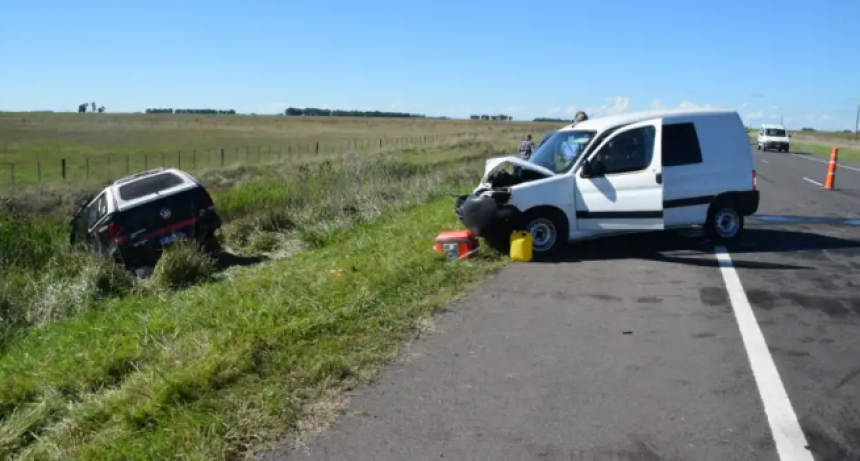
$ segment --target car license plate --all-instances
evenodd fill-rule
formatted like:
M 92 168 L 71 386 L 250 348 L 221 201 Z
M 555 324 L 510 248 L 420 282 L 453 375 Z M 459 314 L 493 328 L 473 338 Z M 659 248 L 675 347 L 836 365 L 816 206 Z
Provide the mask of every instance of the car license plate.
M 177 232 L 163 237 L 159 240 L 162 245 L 168 245 L 173 243 L 177 240 L 185 237 L 185 234 L 181 232 Z

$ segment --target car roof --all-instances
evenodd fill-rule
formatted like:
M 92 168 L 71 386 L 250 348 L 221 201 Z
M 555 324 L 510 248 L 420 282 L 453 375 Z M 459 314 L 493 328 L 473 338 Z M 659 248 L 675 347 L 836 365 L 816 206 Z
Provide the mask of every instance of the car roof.
M 656 118 L 686 116 L 720 115 L 731 114 L 736 114 L 736 110 L 718 108 L 696 109 L 665 109 L 634 112 L 597 117 L 563 127 L 559 131 L 566 131 L 574 129 L 579 130 L 592 130 L 600 132 L 617 126 L 640 122 Z
M 117 186 L 154 175 L 168 172 L 175 174 L 187 181 L 197 182 L 195 178 L 184 171 L 174 168 L 159 167 L 153 169 L 147 170 L 122 177 L 114 181 L 111 186 Z
M 776 124 L 762 124 L 761 127 L 766 129 L 769 128 L 781 129 L 785 129 L 784 126 Z
M 154 200 L 153 196 L 146 196 L 130 200 L 122 200 L 119 195 L 119 188 L 124 185 L 129 184 L 138 180 L 160 174 L 169 173 L 179 176 L 184 182 L 165 190 L 177 192 L 203 186 L 199 180 L 192 175 L 182 170 L 175 168 L 167 168 L 161 167 L 126 176 L 116 180 L 106 188 L 113 191 L 113 199 L 119 212 Z

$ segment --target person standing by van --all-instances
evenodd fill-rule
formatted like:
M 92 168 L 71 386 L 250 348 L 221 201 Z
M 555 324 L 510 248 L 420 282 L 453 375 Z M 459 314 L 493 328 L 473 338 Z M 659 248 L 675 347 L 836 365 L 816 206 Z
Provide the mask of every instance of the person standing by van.
M 520 157 L 524 160 L 528 160 L 531 156 L 535 149 L 535 145 L 532 139 L 531 133 L 530 132 L 520 144 L 519 151 Z

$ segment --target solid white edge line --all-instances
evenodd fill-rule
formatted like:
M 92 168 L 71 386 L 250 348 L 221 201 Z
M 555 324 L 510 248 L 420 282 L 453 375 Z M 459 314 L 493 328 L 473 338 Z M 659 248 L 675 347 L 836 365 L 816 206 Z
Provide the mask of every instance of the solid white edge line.
M 823 184 L 819 182 L 806 177 L 803 177 L 803 179 L 818 186 L 823 187 Z
M 807 443 L 767 345 L 728 252 L 724 246 L 715 246 L 715 252 L 747 354 L 764 408 L 780 461 L 815 461 L 807 447 Z
M 793 154 L 789 154 L 798 158 L 814 161 L 822 163 L 829 164 L 829 160 L 825 160 L 813 157 L 797 154 L 791 153 Z M 860 168 L 842 165 L 837 163 L 837 168 L 842 168 L 858 172 L 860 172 Z

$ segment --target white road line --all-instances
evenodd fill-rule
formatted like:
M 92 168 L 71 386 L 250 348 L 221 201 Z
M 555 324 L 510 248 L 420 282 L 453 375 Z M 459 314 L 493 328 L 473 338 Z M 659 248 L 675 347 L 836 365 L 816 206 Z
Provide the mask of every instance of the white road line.
M 766 160 L 762 159 L 761 161 L 764 163 L 768 164 L 770 163 Z
M 790 154 L 798 158 L 814 161 L 822 163 L 829 164 L 829 160 L 825 160 L 806 155 L 794 154 Z M 860 168 L 843 165 L 837 163 L 837 167 L 840 169 L 844 168 L 845 169 L 860 172 Z
M 739 277 L 733 266 L 730 255 L 724 246 L 715 246 L 715 252 L 740 331 L 776 447 L 780 461 L 814 461 L 810 451 L 806 449 L 807 443 L 770 353 L 763 335 L 747 298 Z
M 806 177 L 803 177 L 803 179 L 820 187 L 821 187 L 825 186 L 823 184 L 819 182 Z

